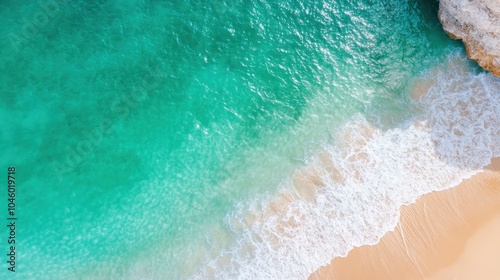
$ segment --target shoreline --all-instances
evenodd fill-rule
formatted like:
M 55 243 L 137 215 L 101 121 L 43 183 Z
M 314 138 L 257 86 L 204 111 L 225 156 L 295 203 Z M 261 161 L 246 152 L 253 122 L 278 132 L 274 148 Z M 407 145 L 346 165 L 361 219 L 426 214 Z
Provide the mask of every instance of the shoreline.
M 394 230 L 384 235 L 377 245 L 358 247 L 350 251 L 346 257 L 333 259 L 329 266 L 323 266 L 311 275 L 309 279 L 363 280 L 368 279 L 379 280 L 406 280 L 429 279 L 436 280 L 445 279 L 441 275 L 453 273 L 460 270 L 455 264 L 464 252 L 466 244 L 477 231 L 482 230 L 485 225 L 500 214 L 500 158 L 495 158 L 483 171 L 463 181 L 456 187 L 446 190 L 427 194 L 419 198 L 414 205 L 402 206 L 400 220 Z M 491 227 L 498 231 L 495 235 L 489 230 L 490 236 L 498 236 L 500 232 L 500 227 Z M 467 258 L 472 259 L 479 256 L 469 253 Z M 493 279 L 491 275 L 486 277 L 491 277 L 483 279 Z M 497 240 L 488 240 L 492 242 Z
M 455 263 L 465 254 L 465 248 L 470 239 L 495 217 L 500 215 L 500 157 L 490 159 L 489 165 L 483 167 L 477 174 L 462 180 L 453 187 L 444 190 L 427 193 L 421 196 L 413 204 L 401 206 L 398 224 L 392 230 L 384 234 L 376 244 L 360 246 L 352 249 L 345 257 L 337 257 L 311 274 L 307 279 L 366 280 L 419 280 L 423 279 L 444 280 L 443 275 L 449 275 L 460 270 Z M 466 77 L 468 72 L 467 65 L 460 57 L 453 57 L 443 64 L 431 70 L 422 77 L 415 79 L 410 95 L 413 100 L 425 99 L 432 104 L 435 96 L 428 96 L 429 90 L 439 84 L 441 79 L 454 80 L 456 74 Z M 475 118 L 470 110 L 463 107 L 459 114 L 455 113 L 455 117 Z M 500 227 L 496 227 L 497 232 L 493 234 L 489 229 L 490 236 L 500 236 Z M 481 87 L 476 86 L 473 90 L 477 96 Z M 466 100 L 476 105 L 476 99 Z M 467 259 L 475 259 L 468 252 Z M 454 83 L 447 86 L 456 90 Z M 453 108 L 445 109 L 453 114 Z M 482 114 L 475 113 L 477 118 Z M 492 244 L 497 240 L 489 240 Z
M 491 157 L 498 156 L 495 112 L 499 101 L 490 91 L 500 86 L 492 77 L 471 72 L 467 58 L 458 53 L 451 53 L 445 62 L 416 78 L 410 96 L 418 100 L 414 103 L 419 111 L 411 120 L 388 130 L 378 128 L 361 115 L 355 116 L 334 134 L 338 142 L 324 146 L 288 179 L 284 181 L 277 192 L 269 196 L 257 198 L 246 205 L 240 205 L 237 212 L 226 221 L 236 238 L 225 250 L 201 267 L 192 279 L 220 278 L 225 279 L 244 274 L 250 278 L 259 278 L 378 280 L 401 280 L 422 279 L 453 263 L 461 252 L 467 238 L 478 225 L 471 227 L 471 222 L 485 220 L 485 214 L 494 212 L 492 206 L 500 206 L 500 176 L 498 159 L 486 169 Z M 465 134 L 473 128 L 477 128 L 472 135 Z

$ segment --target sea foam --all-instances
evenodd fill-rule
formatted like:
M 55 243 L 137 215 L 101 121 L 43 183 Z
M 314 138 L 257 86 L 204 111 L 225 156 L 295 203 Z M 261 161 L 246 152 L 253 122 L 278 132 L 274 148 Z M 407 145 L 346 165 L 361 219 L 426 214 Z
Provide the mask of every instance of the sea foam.
M 371 123 L 361 115 L 354 117 L 341 129 L 335 132 L 337 143 L 323 146 L 323 151 L 314 157 L 281 187 L 281 191 L 271 197 L 261 198 L 239 206 L 237 210 L 226 218 L 226 224 L 232 231 L 234 238 L 233 245 L 225 249 L 215 258 L 201 267 L 191 279 L 305 279 L 321 266 L 328 264 L 335 257 L 344 256 L 355 247 L 377 243 L 384 234 L 394 229 L 398 221 L 400 206 L 412 203 L 421 196 L 430 192 L 448 189 L 478 172 L 494 157 L 500 156 L 500 80 L 487 73 L 475 73 L 469 68 L 463 55 L 452 55 L 447 64 L 426 76 L 427 90 L 415 103 L 419 109 L 413 118 L 391 129 L 383 129 Z

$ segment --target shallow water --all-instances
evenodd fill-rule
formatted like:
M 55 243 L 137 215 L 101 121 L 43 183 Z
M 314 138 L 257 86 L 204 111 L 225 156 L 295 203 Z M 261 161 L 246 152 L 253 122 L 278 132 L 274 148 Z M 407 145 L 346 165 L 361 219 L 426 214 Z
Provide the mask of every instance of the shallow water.
M 372 126 L 377 132 L 371 151 L 379 157 L 390 134 L 403 131 L 417 148 L 432 148 L 426 134 L 411 126 L 425 114 L 409 98 L 414 78 L 447 60 L 449 56 L 464 56 L 459 44 L 448 39 L 437 20 L 437 2 L 391 1 L 383 4 L 372 1 L 293 1 L 285 4 L 277 1 L 104 1 L 3 2 L 0 6 L 1 97 L 0 101 L 2 168 L 13 165 L 18 169 L 19 255 L 17 278 L 22 279 L 100 279 L 183 279 L 192 276 L 207 277 L 207 263 L 229 250 L 237 254 L 215 264 L 222 277 L 240 278 L 277 275 L 295 265 L 295 277 L 302 277 L 336 255 L 337 251 L 329 249 L 316 253 L 318 258 L 297 252 L 295 247 L 282 247 L 287 256 L 309 263 L 297 267 L 293 262 L 274 264 L 272 252 L 254 250 L 255 241 L 240 250 L 234 243 L 252 233 L 259 240 L 265 239 L 256 231 L 234 226 L 260 211 L 248 210 L 281 196 L 276 192 L 290 188 L 290 179 L 325 150 L 342 160 L 343 156 L 342 131 Z M 464 66 L 466 73 L 457 73 L 458 79 L 469 79 L 494 86 L 496 82 L 473 66 Z M 398 206 L 429 190 L 420 184 L 407 199 L 396 200 L 387 210 L 396 218 Z M 251 274 L 256 255 L 276 268 L 261 275 Z M 324 234 L 324 239 L 343 248 L 342 253 L 362 241 L 337 240 Z M 445 160 L 440 163 L 453 171 L 480 168 L 482 164 L 464 166 Z M 487 158 L 487 154 L 469 150 L 466 157 Z M 372 171 L 361 163 L 356 169 L 362 177 Z M 342 205 L 354 211 L 356 203 L 348 199 Z M 379 164 L 380 172 L 391 172 L 390 165 Z M 377 227 L 379 234 L 390 227 L 390 222 Z M 395 184 L 384 191 L 400 193 Z M 348 236 L 357 237 L 352 227 Z M 306 242 L 320 244 L 313 237 Z M 4 268 L 0 274 L 11 277 Z M 330 186 L 322 180 L 320 186 Z

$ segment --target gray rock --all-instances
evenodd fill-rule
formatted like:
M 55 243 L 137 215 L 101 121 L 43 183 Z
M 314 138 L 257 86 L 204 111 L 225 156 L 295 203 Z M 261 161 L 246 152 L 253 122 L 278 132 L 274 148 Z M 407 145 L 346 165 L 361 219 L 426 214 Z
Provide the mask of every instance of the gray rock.
M 485 69 L 490 71 L 495 75 L 500 77 L 500 0 L 440 0 L 439 11 L 439 17 L 444 29 L 450 37 L 457 39 L 461 39 L 465 44 L 467 51 L 467 55 Z

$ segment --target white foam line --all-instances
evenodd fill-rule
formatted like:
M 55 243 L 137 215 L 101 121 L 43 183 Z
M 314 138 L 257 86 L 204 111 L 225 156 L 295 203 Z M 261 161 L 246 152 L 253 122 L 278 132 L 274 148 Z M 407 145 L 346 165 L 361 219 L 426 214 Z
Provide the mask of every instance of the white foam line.
M 475 74 L 464 66 L 465 62 L 455 56 L 444 70 L 439 71 L 434 83 L 418 103 L 423 112 L 411 121 L 387 131 L 374 128 L 362 117 L 358 116 L 348 123 L 338 134 L 338 140 L 348 134 L 350 145 L 325 146 L 328 161 L 313 159 L 309 163 L 318 170 L 327 170 L 325 164 L 335 166 L 342 178 L 338 180 L 330 179 L 319 173 L 318 179 L 322 184 L 311 199 L 299 199 L 285 200 L 277 211 L 271 211 L 269 206 L 276 198 L 266 200 L 257 199 L 246 206 L 241 206 L 233 216 L 228 216 L 226 223 L 232 230 L 236 240 L 232 247 L 224 251 L 215 259 L 203 266 L 191 279 L 305 279 L 318 268 L 329 263 L 333 258 L 346 255 L 352 248 L 377 243 L 386 232 L 393 230 L 399 219 L 399 210 L 402 205 L 413 203 L 416 199 L 424 194 L 453 187 L 463 180 L 477 173 L 495 157 L 500 156 L 500 80 L 488 74 Z M 282 198 L 291 193 L 293 180 L 278 196 Z M 255 216 L 247 223 L 243 222 L 250 216 Z M 368 127 L 371 133 L 364 133 Z M 225 262 L 221 261 L 225 257 L 229 259 Z

